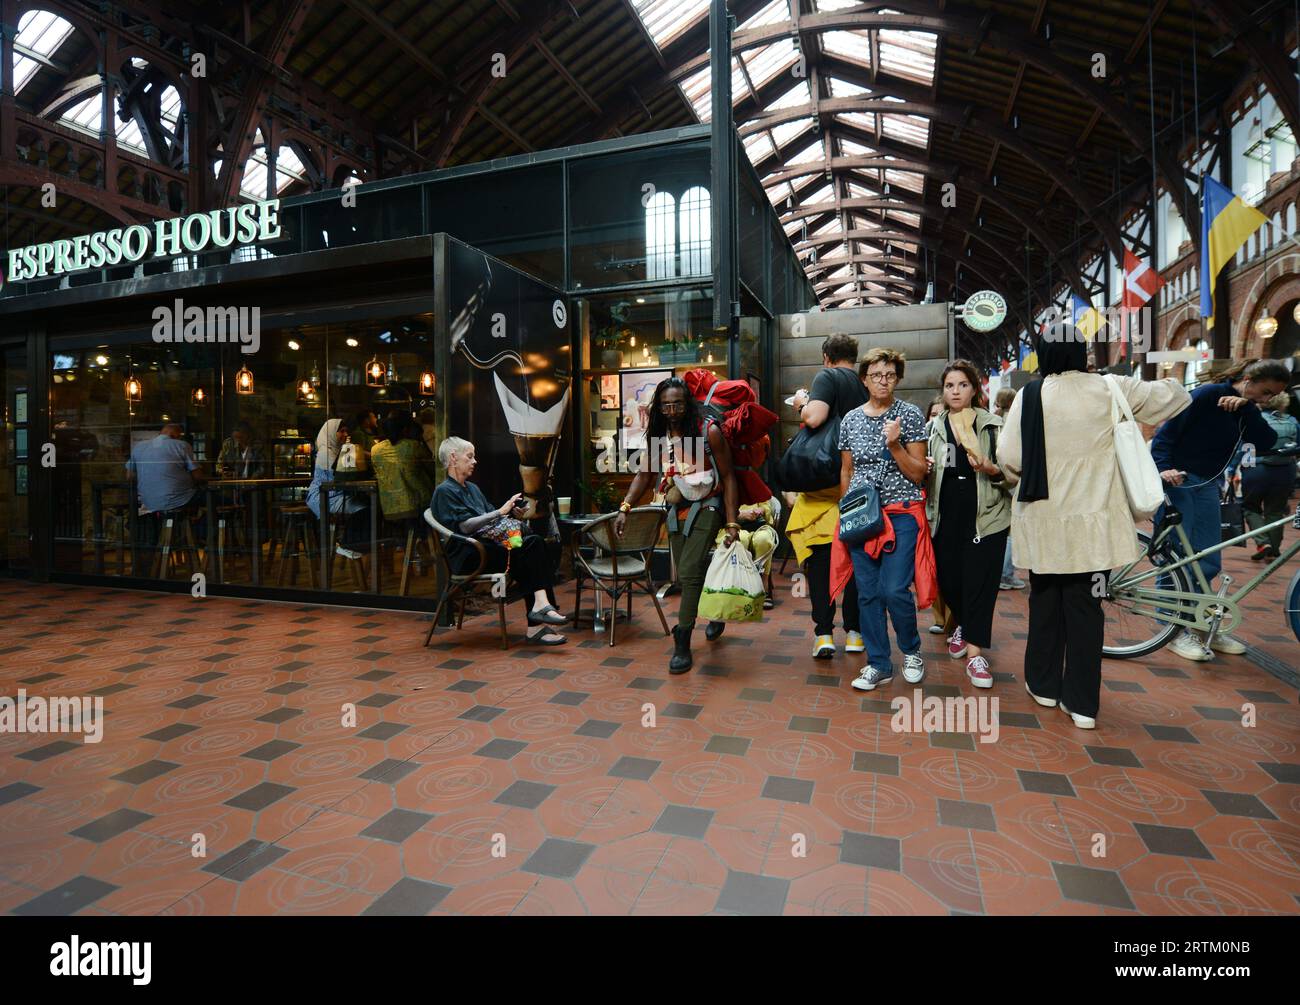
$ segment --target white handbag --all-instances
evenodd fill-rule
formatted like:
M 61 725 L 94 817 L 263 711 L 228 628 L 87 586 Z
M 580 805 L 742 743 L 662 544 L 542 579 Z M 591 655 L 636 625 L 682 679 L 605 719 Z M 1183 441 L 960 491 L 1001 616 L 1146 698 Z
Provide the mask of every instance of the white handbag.
M 1117 463 L 1132 515 L 1139 522 L 1149 519 L 1163 503 L 1165 497 L 1164 486 L 1155 462 L 1123 392 L 1114 376 L 1105 374 L 1105 380 L 1111 396 L 1111 417 Z

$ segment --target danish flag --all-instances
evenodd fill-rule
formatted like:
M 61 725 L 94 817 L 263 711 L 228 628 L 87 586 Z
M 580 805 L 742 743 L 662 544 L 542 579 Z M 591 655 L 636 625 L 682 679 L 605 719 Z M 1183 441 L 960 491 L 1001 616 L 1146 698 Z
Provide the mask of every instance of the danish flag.
M 1163 277 L 1126 247 L 1124 258 L 1125 285 L 1121 305 L 1125 309 L 1140 309 L 1157 292 L 1164 283 Z

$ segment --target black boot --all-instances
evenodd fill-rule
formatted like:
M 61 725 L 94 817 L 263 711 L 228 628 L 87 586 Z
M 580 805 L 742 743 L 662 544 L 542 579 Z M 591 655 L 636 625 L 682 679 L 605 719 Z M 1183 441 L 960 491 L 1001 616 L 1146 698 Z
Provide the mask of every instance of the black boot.
M 705 631 L 705 639 L 711 642 L 714 641 L 722 635 L 726 626 L 726 622 L 714 621 L 710 621 L 707 625 Z
M 672 630 L 674 641 L 674 651 L 669 666 L 669 672 L 674 675 L 684 673 L 691 669 L 693 663 L 690 648 L 690 640 L 691 630 L 676 625 Z

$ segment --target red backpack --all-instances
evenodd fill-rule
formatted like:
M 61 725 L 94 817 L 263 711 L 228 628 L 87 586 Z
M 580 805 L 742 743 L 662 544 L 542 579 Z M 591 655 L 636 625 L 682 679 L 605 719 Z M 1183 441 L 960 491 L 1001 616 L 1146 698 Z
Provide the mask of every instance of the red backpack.
M 719 380 L 711 370 L 695 369 L 686 373 L 683 378 L 689 391 L 704 407 L 706 416 L 716 421 L 731 450 L 741 506 L 766 502 L 774 494 L 755 470 L 766 460 L 770 447 L 769 429 L 779 421 L 779 416 L 761 405 L 748 382 L 743 380 Z

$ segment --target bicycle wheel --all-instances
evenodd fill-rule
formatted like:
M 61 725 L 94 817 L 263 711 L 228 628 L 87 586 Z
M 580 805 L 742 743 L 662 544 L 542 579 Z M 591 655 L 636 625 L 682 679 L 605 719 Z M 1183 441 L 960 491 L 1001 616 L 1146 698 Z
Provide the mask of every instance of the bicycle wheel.
M 1104 630 L 1103 655 L 1108 658 L 1129 659 L 1145 656 L 1160 649 L 1180 630 L 1180 626 L 1159 616 L 1162 612 L 1173 613 L 1173 604 L 1158 608 L 1146 591 L 1159 586 L 1184 592 L 1192 592 L 1191 578 L 1184 567 L 1165 572 L 1168 582 L 1152 579 L 1130 588 L 1111 588 L 1102 605 L 1105 618 Z M 1159 559 L 1153 561 L 1148 551 L 1151 535 L 1139 531 L 1138 536 L 1144 556 L 1129 572 L 1125 579 L 1139 577 L 1162 564 Z
M 1297 572 L 1290 582 L 1285 595 L 1287 599 L 1286 610 L 1288 621 L 1298 641 L 1300 641 L 1300 572 Z

